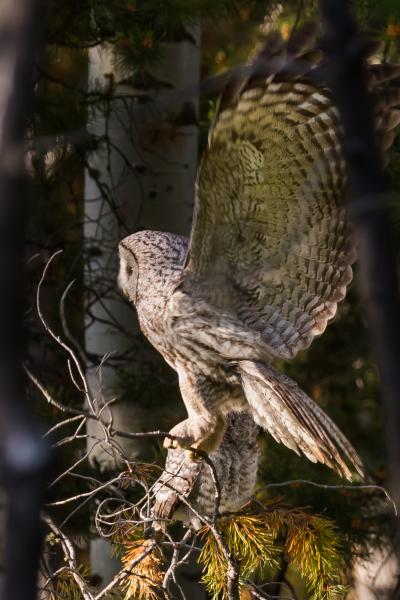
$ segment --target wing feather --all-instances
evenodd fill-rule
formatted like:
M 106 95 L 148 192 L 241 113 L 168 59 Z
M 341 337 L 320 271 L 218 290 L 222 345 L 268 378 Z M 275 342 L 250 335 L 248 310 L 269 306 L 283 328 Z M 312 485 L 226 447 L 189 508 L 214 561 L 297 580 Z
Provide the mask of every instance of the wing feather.
M 320 462 L 332 468 L 339 474 L 351 480 L 353 471 L 357 471 L 360 476 L 364 476 L 362 461 L 348 440 L 323 410 L 299 388 L 295 382 L 285 375 L 276 371 L 273 367 L 250 361 L 240 361 L 238 365 L 244 389 L 252 411 L 255 421 L 272 435 L 276 441 L 283 443 L 298 454 L 303 453 L 313 462 Z
M 210 135 L 210 142 L 198 172 L 194 223 L 182 280 L 182 290 L 205 300 L 221 313 L 233 315 L 247 329 L 261 334 L 263 342 L 273 356 L 291 358 L 300 350 L 309 346 L 315 336 L 323 332 L 329 320 L 333 318 L 351 280 L 355 254 L 343 203 L 346 191 L 346 175 L 339 116 L 328 89 L 320 78 L 321 51 L 317 50 L 294 56 L 277 45 L 276 38 L 270 47 L 272 59 L 266 60 L 267 50 L 263 51 L 251 69 L 229 84 L 221 100 L 221 107 Z M 376 128 L 384 151 L 393 141 L 393 129 L 400 121 L 400 92 L 392 83 L 400 76 L 400 67 L 396 65 L 372 65 L 370 69 L 370 86 L 377 97 Z

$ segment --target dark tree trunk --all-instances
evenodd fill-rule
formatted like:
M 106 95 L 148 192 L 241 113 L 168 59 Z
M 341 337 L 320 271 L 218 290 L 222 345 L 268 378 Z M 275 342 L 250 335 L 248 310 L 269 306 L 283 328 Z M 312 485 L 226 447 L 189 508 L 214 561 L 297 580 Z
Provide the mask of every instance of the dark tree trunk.
M 356 27 L 346 0 L 321 0 L 321 9 L 326 24 L 325 45 L 331 86 L 341 115 L 344 131 L 344 148 L 347 161 L 350 184 L 348 206 L 358 249 L 360 283 L 373 347 L 379 368 L 386 423 L 387 462 L 392 494 L 397 505 L 400 505 L 400 301 L 394 242 L 394 234 L 391 216 L 391 196 L 389 186 L 384 174 L 381 153 L 375 137 L 372 100 L 368 93 L 364 61 L 363 43 L 357 35 Z
M 40 0 L 2 0 L 0 15 L 0 257 L 0 419 L 0 472 L 6 496 L 6 543 L 4 560 L 5 574 L 3 597 L 8 600 L 34 600 L 37 596 L 37 574 L 41 537 L 40 514 L 41 499 L 44 486 L 44 474 L 48 453 L 32 423 L 24 396 L 24 379 L 22 366 L 23 350 L 23 293 L 25 197 L 23 137 L 30 105 L 33 61 L 38 37 Z

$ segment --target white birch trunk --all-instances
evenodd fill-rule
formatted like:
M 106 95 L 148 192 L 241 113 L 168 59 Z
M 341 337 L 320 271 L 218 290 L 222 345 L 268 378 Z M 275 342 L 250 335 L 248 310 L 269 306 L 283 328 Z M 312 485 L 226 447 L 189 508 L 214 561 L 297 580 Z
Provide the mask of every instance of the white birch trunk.
M 195 43 L 187 41 L 168 44 L 164 57 L 151 72 L 151 76 L 169 86 L 157 89 L 139 89 L 131 87 L 121 76 L 115 66 L 111 49 L 102 47 L 91 49 L 89 56 L 89 90 L 107 89 L 114 81 L 113 96 L 110 113 L 97 109 L 89 116 L 88 131 L 97 137 L 107 135 L 112 145 L 107 149 L 106 145 L 89 156 L 89 166 L 85 178 L 85 220 L 84 233 L 87 253 L 85 280 L 89 312 L 86 316 L 85 351 L 92 360 L 87 371 L 92 391 L 100 403 L 113 397 L 118 386 L 118 357 L 130 348 L 137 325 L 133 309 L 127 306 L 116 289 L 118 266 L 117 248 L 120 238 L 141 228 L 157 229 L 188 235 L 193 207 L 194 183 L 197 161 L 198 130 L 195 123 L 187 125 L 173 122 L 187 103 L 197 114 L 200 56 L 198 30 L 194 35 Z M 127 431 L 139 431 L 141 418 L 140 399 L 132 397 L 130 403 L 113 405 L 112 414 L 115 428 Z M 115 572 L 115 564 L 111 564 L 108 545 L 97 539 L 92 549 L 92 571 L 101 575 L 103 581 L 109 580 Z M 104 468 L 115 466 L 116 457 L 111 455 L 108 447 L 89 438 L 89 446 L 92 450 L 91 456 Z M 138 451 L 136 444 L 123 440 L 123 451 L 133 459 Z M 102 385 L 99 391 L 98 357 L 109 354 L 110 358 L 102 368 Z M 99 437 L 99 429 L 91 422 L 87 430 L 92 437 Z M 108 200 L 102 191 L 107 190 Z M 115 321 L 114 325 L 105 321 Z
M 377 600 L 394 600 L 393 592 L 399 579 L 398 564 L 398 559 L 395 553 L 392 549 L 392 541 L 380 549 L 371 549 L 368 559 L 356 560 L 353 569 L 353 576 L 354 582 L 351 589 L 346 597 L 346 600 Z

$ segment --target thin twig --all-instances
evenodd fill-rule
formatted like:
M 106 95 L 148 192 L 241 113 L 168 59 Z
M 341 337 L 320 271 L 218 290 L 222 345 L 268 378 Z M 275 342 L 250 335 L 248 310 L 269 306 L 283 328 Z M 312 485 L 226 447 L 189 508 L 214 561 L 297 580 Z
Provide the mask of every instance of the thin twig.
M 399 515 L 398 514 L 397 507 L 394 500 L 390 495 L 386 488 L 376 484 L 353 484 L 355 485 L 339 484 L 335 485 L 325 484 L 318 483 L 310 480 L 302 479 L 296 479 L 283 482 L 271 483 L 266 485 L 265 488 L 271 488 L 284 487 L 289 485 L 304 484 L 310 485 L 318 488 L 325 489 L 347 489 L 352 490 L 373 489 L 381 492 L 385 495 L 387 499 L 392 505 L 395 516 Z
M 69 539 L 55 524 L 51 517 L 43 513 L 42 518 L 47 524 L 53 532 L 60 540 L 63 550 L 65 558 L 68 563 L 71 573 L 81 592 L 84 600 L 95 600 L 95 596 L 91 592 L 86 582 L 79 572 L 77 562 L 75 550 L 72 543 Z

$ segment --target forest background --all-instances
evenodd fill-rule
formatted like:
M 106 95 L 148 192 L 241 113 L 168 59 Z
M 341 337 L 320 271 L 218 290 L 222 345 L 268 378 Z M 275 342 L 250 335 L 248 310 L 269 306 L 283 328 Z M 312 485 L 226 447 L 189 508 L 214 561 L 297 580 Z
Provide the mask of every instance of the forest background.
M 133 310 L 125 303 L 116 287 L 118 241 L 125 235 L 147 227 L 188 235 L 190 228 L 196 165 L 207 142 L 207 134 L 226 70 L 247 61 L 260 41 L 274 27 L 285 37 L 317 14 L 317 4 L 305 1 L 277 3 L 193 0 L 189 1 L 59 0 L 48 3 L 44 49 L 37 66 L 35 111 L 28 128 L 26 161 L 31 183 L 31 212 L 28 225 L 27 263 L 29 286 L 26 320 L 29 342 L 28 368 L 34 379 L 28 391 L 42 420 L 57 428 L 53 434 L 57 466 L 47 506 L 57 532 L 46 538 L 47 557 L 42 566 L 47 597 L 84 597 L 71 572 L 58 573 L 60 530 L 76 544 L 80 575 L 92 591 L 100 589 L 119 572 L 118 557 L 126 558 L 135 547 L 138 533 L 108 527 L 105 544 L 95 518 L 98 508 L 115 495 L 114 482 L 121 474 L 120 449 L 144 478 L 155 479 L 165 458 L 159 437 L 142 440 L 118 440 L 118 447 L 98 440 L 98 425 L 92 423 L 85 432 L 70 421 L 61 426 L 60 406 L 82 410 L 82 393 L 74 384 L 64 348 L 46 331 L 36 311 L 37 289 L 45 265 L 57 250 L 41 287 L 40 304 L 46 323 L 71 344 L 83 365 L 90 386 L 113 403 L 114 427 L 128 432 L 169 430 L 184 413 L 175 375 L 139 333 Z M 311 464 L 263 435 L 258 500 L 274 510 L 296 510 L 305 520 L 322 515 L 320 540 L 327 541 L 316 550 L 316 560 L 326 560 L 325 572 L 312 563 L 302 570 L 281 554 L 272 573 L 258 574 L 258 584 L 275 581 L 279 587 L 263 588 L 266 596 L 292 594 L 299 598 L 345 597 L 337 582 L 352 586 L 354 560 L 370 557 L 376 547 L 382 551 L 382 563 L 393 553 L 393 507 L 380 488 L 348 487 L 324 467 Z M 386 487 L 382 412 L 378 390 L 378 375 L 371 351 L 357 288 L 354 284 L 336 319 L 324 335 L 292 362 L 279 364 L 334 419 L 360 453 L 372 482 Z M 353 4 L 361 30 L 382 43 L 381 60 L 400 61 L 400 7 L 396 1 L 359 1 Z M 394 217 L 399 221 L 400 138 L 393 143 L 389 171 L 395 198 Z M 157 585 L 140 587 L 135 579 L 114 587 L 114 597 L 156 594 Z M 204 565 L 193 563 L 181 576 L 195 593 L 205 597 L 204 587 L 197 583 Z M 118 482 L 118 494 L 132 506 L 144 489 L 128 485 L 129 476 Z M 333 570 L 335 578 L 323 580 L 323 592 L 314 581 Z M 310 555 L 310 547 L 305 543 L 298 554 Z M 330 563 L 329 552 L 333 547 L 335 554 Z

